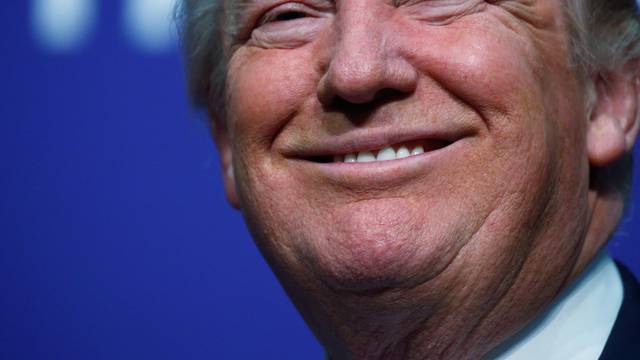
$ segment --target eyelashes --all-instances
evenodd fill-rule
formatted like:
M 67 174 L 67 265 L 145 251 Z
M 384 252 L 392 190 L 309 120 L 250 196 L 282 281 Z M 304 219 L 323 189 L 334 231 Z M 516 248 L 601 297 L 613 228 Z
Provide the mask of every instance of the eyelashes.
M 262 16 L 258 23 L 258 27 L 269 23 L 284 22 L 297 20 L 305 18 L 311 16 L 310 12 L 314 11 L 301 3 L 287 3 L 276 7 L 272 9 Z
M 335 0 L 299 0 L 295 1 L 281 0 L 265 0 L 260 6 L 256 6 L 251 12 L 253 21 L 248 21 L 240 43 L 268 48 L 293 48 L 310 42 L 325 28 L 331 25 L 330 21 L 336 14 Z M 402 0 L 394 11 L 398 11 L 408 19 L 418 21 L 426 25 L 446 25 L 464 16 L 482 10 L 482 6 L 486 0 Z M 492 0 L 496 1 L 507 1 L 505 0 Z
M 283 3 L 268 10 L 259 18 L 251 33 L 248 44 L 266 48 L 296 48 L 312 41 L 315 37 L 324 27 L 327 23 L 326 20 L 333 14 L 333 9 L 328 2 L 322 0 L 315 4 L 307 5 L 306 3 L 294 2 Z M 315 0 L 307 0 L 312 3 Z
M 268 22 L 289 21 L 298 19 L 303 18 L 308 16 L 306 13 L 298 11 L 286 11 L 278 14 L 269 18 L 265 19 L 263 23 Z

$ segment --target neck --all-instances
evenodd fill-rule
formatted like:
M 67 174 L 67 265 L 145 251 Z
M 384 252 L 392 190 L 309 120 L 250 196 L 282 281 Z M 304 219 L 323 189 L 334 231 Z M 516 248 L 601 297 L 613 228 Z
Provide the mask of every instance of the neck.
M 617 224 L 617 202 L 609 202 L 602 198 L 590 197 L 590 216 L 577 240 L 568 245 L 549 234 L 542 234 L 541 239 L 553 239 L 554 244 L 563 245 L 551 253 L 535 246 L 524 256 L 512 254 L 485 265 L 491 271 L 480 271 L 470 264 L 483 263 L 477 258 L 490 259 L 488 255 L 471 248 L 464 258 L 470 258 L 469 263 L 454 263 L 438 276 L 414 288 L 388 290 L 373 294 L 347 294 L 328 291 L 324 294 L 322 304 L 316 304 L 308 313 L 323 314 L 321 319 L 317 318 L 314 327 L 332 359 L 478 359 L 515 334 L 544 311 L 563 290 L 574 282 L 601 248 Z M 564 261 L 547 262 L 540 259 L 553 259 L 555 257 Z M 541 269 L 541 263 L 547 264 Z
M 523 324 L 535 315 L 547 302 L 534 303 L 530 309 L 507 312 L 502 312 L 503 298 L 511 302 L 510 297 L 500 296 L 509 293 L 521 273 L 515 270 L 503 279 L 505 285 L 497 291 L 497 296 L 488 296 L 488 291 L 496 291 L 495 288 L 471 287 L 460 288 L 452 284 L 462 284 L 455 277 L 483 277 L 485 281 L 493 274 L 482 274 L 472 269 L 468 272 L 450 271 L 416 288 L 391 291 L 376 294 L 340 296 L 325 304 L 325 314 L 330 314 L 329 324 L 322 328 L 331 329 L 331 333 L 319 334 L 332 360 L 355 359 L 477 359 L 519 329 L 518 324 Z M 541 299 L 552 299 L 558 289 L 551 288 L 546 292 L 540 289 Z M 507 264 L 514 269 L 522 269 L 516 264 Z

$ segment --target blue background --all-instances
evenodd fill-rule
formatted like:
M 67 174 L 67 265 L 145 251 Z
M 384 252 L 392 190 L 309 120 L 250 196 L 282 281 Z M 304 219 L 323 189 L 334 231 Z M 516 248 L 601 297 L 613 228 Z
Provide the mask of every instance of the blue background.
M 131 45 L 121 27 L 122 1 L 100 1 L 96 27 L 86 45 L 72 53 L 61 54 L 45 50 L 35 39 L 29 20 L 29 1 L 5 2 L 0 17 L 4 30 L 0 40 L 0 359 L 320 359 L 323 352 L 283 292 L 251 240 L 238 212 L 231 209 L 225 201 L 215 149 L 198 114 L 190 108 L 185 93 L 181 60 L 176 46 L 161 52 L 146 52 Z M 609 247 L 613 254 L 640 275 L 640 226 L 633 210 L 640 201 L 636 190 L 632 210 Z

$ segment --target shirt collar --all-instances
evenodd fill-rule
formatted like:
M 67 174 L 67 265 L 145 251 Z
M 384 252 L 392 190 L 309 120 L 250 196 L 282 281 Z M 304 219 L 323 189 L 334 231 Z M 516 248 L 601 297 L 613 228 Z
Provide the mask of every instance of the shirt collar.
M 537 360 L 541 359 L 556 360 L 597 360 L 602 352 L 618 314 L 623 298 L 623 285 L 616 266 L 607 253 L 602 251 L 572 285 L 561 294 L 547 310 L 524 329 L 484 358 L 499 360 Z

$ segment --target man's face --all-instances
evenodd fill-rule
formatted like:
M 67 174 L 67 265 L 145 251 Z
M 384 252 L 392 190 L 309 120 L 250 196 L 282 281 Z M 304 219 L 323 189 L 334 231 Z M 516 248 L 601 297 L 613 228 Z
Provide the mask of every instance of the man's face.
M 527 302 L 538 308 L 557 293 L 579 253 L 587 216 L 588 162 L 585 153 L 585 120 L 580 86 L 570 68 L 567 29 L 559 0 L 523 1 L 433 0 L 396 3 L 384 0 L 315 0 L 296 2 L 256 0 L 242 10 L 240 35 L 229 62 L 227 83 L 228 133 L 222 133 L 221 150 L 231 153 L 239 205 L 261 249 L 288 289 L 343 294 L 356 293 L 409 292 L 413 300 L 439 307 L 457 307 L 461 312 L 498 307 L 500 298 Z M 403 156 L 422 145 L 422 154 L 391 160 L 368 162 L 345 162 L 345 155 L 359 153 L 362 160 L 389 146 Z M 394 157 L 388 148 L 383 156 Z

